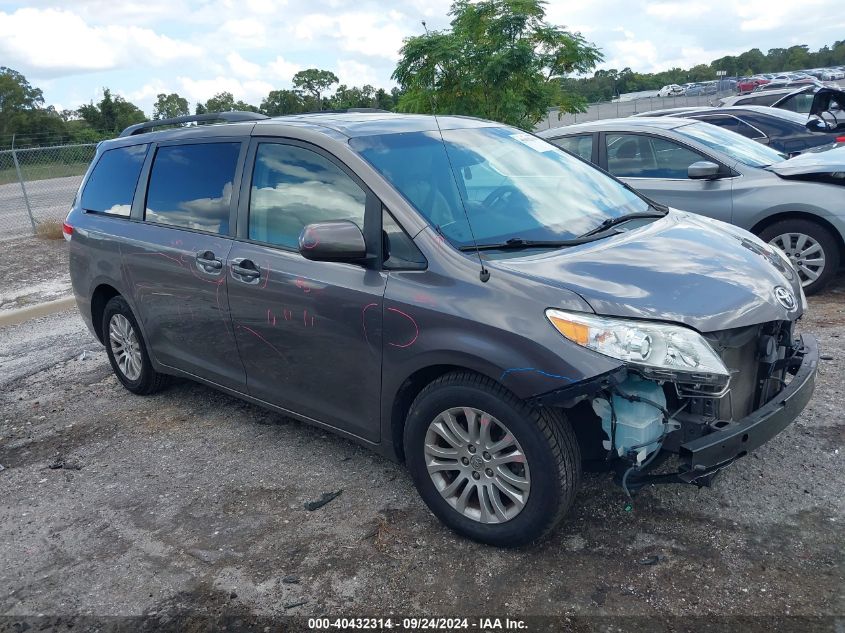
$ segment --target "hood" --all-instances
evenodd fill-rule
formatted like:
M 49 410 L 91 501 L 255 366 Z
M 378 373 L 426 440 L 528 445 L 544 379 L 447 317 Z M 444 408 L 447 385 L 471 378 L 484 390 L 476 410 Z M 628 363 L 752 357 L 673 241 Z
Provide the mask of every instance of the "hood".
M 845 145 L 840 145 L 826 150 L 825 147 L 812 149 L 787 160 L 769 166 L 765 168 L 783 177 L 789 177 L 801 175 L 841 173 L 845 185 Z
M 778 320 L 793 320 L 803 312 L 803 298 L 798 277 L 787 261 L 749 232 L 718 221 L 673 210 L 666 217 L 625 233 L 580 246 L 529 256 L 490 260 L 489 265 L 576 292 L 600 315 L 639 318 L 682 323 L 702 332 L 710 332 Z M 788 310 L 776 299 L 775 288 L 785 288 L 794 299 L 794 307 Z

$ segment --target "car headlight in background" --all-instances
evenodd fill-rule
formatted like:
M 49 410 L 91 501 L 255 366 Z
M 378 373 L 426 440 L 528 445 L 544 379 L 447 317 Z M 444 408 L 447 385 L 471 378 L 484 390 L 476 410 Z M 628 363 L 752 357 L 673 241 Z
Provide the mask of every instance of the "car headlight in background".
M 554 327 L 566 338 L 584 347 L 624 362 L 648 378 L 689 383 L 721 385 L 727 384 L 730 374 L 722 361 L 710 345 L 700 334 L 686 327 L 655 322 L 603 317 L 548 308 L 545 314 Z

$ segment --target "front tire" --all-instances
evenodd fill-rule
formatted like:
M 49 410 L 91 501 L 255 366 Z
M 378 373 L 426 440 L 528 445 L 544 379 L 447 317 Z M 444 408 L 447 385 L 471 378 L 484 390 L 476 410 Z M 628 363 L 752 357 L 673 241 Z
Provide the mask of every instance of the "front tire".
M 138 395 L 149 395 L 161 390 L 166 384 L 168 376 L 155 371 L 152 366 L 139 326 L 130 307 L 123 297 L 115 296 L 107 304 L 103 312 L 102 328 L 103 338 L 109 360 L 116 377 L 126 389 Z
M 777 222 L 765 228 L 759 235 L 761 239 L 781 250 L 787 255 L 799 275 L 805 294 L 809 296 L 820 291 L 838 271 L 841 255 L 839 246 L 835 237 L 828 229 L 813 221 L 804 219 L 785 219 Z
M 407 464 L 418 492 L 433 513 L 446 525 L 463 536 L 487 544 L 505 547 L 515 547 L 541 540 L 553 531 L 572 505 L 581 474 L 580 453 L 575 435 L 567 420 L 554 410 L 532 408 L 492 380 L 470 372 L 456 372 L 442 376 L 423 389 L 411 405 L 404 431 L 404 445 Z

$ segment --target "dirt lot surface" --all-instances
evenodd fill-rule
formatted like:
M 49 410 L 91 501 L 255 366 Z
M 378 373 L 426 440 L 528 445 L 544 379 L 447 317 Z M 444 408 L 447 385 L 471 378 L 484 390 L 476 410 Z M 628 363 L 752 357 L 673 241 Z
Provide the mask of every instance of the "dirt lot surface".
M 4 242 L 0 251 L 0 315 L 3 311 L 23 308 L 71 294 L 71 286 L 68 270 L 68 248 L 64 239 L 52 240 L 30 237 L 9 242 Z
M 164 392 L 147 398 L 129 395 L 112 375 L 105 354 L 72 310 L 0 330 L 0 552 L 0 615 L 147 615 L 165 622 L 184 613 L 272 618 L 283 615 L 470 615 L 709 616 L 759 616 L 782 618 L 823 615 L 822 630 L 841 630 L 845 592 L 845 279 L 819 297 L 813 298 L 802 328 L 817 335 L 823 352 L 815 396 L 798 421 L 764 447 L 724 472 L 709 489 L 668 485 L 639 493 L 632 512 L 625 512 L 623 493 L 606 474 L 586 475 L 574 510 L 550 541 L 522 550 L 498 550 L 465 541 L 442 527 L 418 498 L 404 469 L 352 443 L 189 382 L 177 382 Z M 318 510 L 307 511 L 303 504 L 340 489 L 343 493 Z

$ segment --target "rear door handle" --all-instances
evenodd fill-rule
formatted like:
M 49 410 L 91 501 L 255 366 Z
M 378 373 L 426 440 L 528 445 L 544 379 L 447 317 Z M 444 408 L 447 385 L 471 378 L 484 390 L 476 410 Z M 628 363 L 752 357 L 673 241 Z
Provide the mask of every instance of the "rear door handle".
M 256 266 L 252 260 L 240 258 L 237 258 L 232 260 L 231 270 L 234 278 L 247 283 L 256 283 L 260 277 L 260 269 Z
M 196 254 L 196 261 L 199 267 L 208 272 L 212 272 L 221 270 L 223 265 L 221 260 L 216 258 L 214 253 L 210 251 L 203 251 Z

